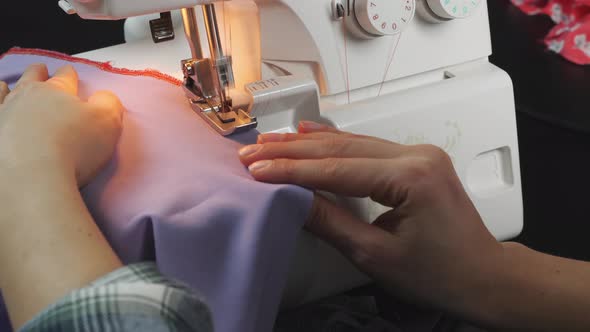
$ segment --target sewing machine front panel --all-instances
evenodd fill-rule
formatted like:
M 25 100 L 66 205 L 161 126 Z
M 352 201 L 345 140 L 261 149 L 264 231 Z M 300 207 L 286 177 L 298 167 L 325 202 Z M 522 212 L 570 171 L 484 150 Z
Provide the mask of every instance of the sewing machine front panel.
M 313 75 L 321 89 L 323 95 L 331 95 L 375 85 L 384 82 L 458 64 L 488 57 L 491 53 L 491 47 L 487 7 L 486 1 L 482 1 L 470 17 L 446 21 L 434 24 L 423 15 L 417 13 L 402 32 L 394 35 L 366 39 L 357 37 L 346 24 L 347 18 L 339 20 L 333 19 L 332 0 L 256 0 L 259 10 L 262 60 L 293 74 L 301 73 L 308 76 Z M 417 6 L 413 0 L 405 0 L 412 6 Z

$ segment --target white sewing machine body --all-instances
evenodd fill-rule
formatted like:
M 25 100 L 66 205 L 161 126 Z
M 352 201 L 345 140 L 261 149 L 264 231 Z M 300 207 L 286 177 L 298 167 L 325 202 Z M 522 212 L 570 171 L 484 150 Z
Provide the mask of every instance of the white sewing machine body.
M 230 51 L 235 71 L 235 87 L 231 93 L 232 99 L 258 118 L 258 130 L 262 132 L 294 132 L 300 119 L 329 122 L 343 130 L 375 136 L 406 144 L 430 143 L 440 146 L 450 154 L 460 178 L 491 232 L 501 241 L 515 236 L 522 230 L 522 203 L 519 158 L 512 83 L 507 74 L 487 61 L 492 48 L 485 0 L 469 17 L 433 23 L 424 15 L 416 15 L 400 34 L 378 37 L 358 38 L 344 19 L 334 20 L 334 2 L 330 0 L 235 0 L 216 3 L 225 47 Z M 284 298 L 284 305 L 291 306 L 358 286 L 368 280 L 334 250 L 307 234 L 302 233 Z M 138 69 L 154 68 L 182 79 L 180 60 L 190 58 L 190 50 L 183 36 L 180 16 L 175 14 L 173 20 L 178 28 L 175 40 L 153 44 L 146 23 L 151 17 L 136 17 L 127 21 L 125 29 L 127 43 L 78 55 L 99 61 L 111 61 L 116 66 Z M 75 5 L 80 16 L 91 18 L 117 18 L 208 3 L 213 1 L 155 0 L 139 2 L 109 0 L 97 1 L 101 6 Z M 344 203 L 369 222 L 385 210 L 369 200 L 343 199 Z M 419 0 L 418 12 L 423 13 L 426 0 Z

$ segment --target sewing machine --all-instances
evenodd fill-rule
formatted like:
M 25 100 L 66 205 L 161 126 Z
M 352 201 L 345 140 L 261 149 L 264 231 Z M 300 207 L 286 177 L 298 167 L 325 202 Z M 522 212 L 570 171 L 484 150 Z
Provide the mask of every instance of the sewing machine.
M 516 236 L 522 228 L 522 204 L 518 146 L 512 85 L 508 74 L 488 62 L 491 49 L 486 0 L 235 0 L 229 1 L 199 0 L 150 0 L 136 1 L 114 0 L 62 0 L 59 5 L 66 11 L 88 19 L 115 19 L 131 17 L 125 23 L 125 44 L 85 53 L 78 55 L 98 61 L 111 61 L 115 66 L 137 69 L 153 68 L 182 79 L 187 101 L 196 112 L 223 136 L 256 127 L 260 132 L 295 132 L 299 120 L 312 120 L 331 124 L 343 130 L 375 136 L 406 144 L 430 143 L 440 146 L 448 152 L 465 187 L 491 232 L 500 240 Z M 368 280 L 336 252 L 305 232 L 299 240 L 283 302 L 287 307 L 358 286 Z M 340 198 L 340 200 L 368 222 L 384 211 L 383 207 L 369 200 Z

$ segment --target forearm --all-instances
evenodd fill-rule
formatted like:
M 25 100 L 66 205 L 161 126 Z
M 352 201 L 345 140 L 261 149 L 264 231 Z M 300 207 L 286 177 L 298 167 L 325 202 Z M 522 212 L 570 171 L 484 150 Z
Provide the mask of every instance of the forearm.
M 482 307 L 481 316 L 491 320 L 484 322 L 489 325 L 500 329 L 546 331 L 590 331 L 590 316 L 588 312 L 590 308 L 590 263 L 571 260 L 543 254 L 518 244 L 508 243 L 504 245 L 505 251 L 503 271 L 499 271 L 494 287 L 488 290 L 486 296 L 488 300 L 481 303 L 488 303 Z
M 56 170 L 61 168 L 44 165 L 35 170 L 3 172 L 0 193 L 0 285 L 14 327 L 18 328 L 42 309 L 66 294 L 121 266 L 120 262 L 96 226 L 88 212 L 78 190 L 74 176 L 70 176 Z

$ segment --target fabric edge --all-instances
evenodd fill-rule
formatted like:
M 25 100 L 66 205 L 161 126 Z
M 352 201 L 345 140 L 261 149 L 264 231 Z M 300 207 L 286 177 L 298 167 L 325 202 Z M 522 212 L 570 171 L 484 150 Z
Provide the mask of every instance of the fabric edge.
M 116 74 L 131 76 L 139 76 L 150 77 L 176 85 L 181 85 L 182 81 L 159 71 L 153 69 L 135 70 L 125 68 L 115 67 L 109 62 L 101 62 L 90 60 L 85 58 L 77 57 L 54 51 L 39 49 L 13 47 L 6 52 L 0 55 L 0 60 L 1 60 L 10 55 L 30 55 L 46 57 L 89 65 L 104 71 Z

